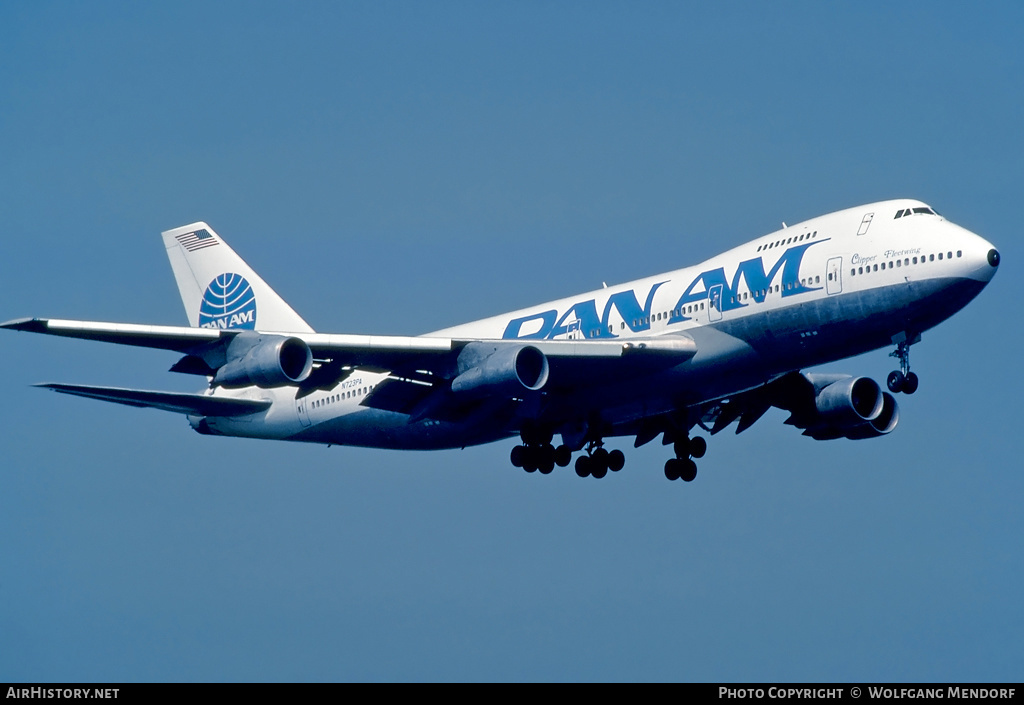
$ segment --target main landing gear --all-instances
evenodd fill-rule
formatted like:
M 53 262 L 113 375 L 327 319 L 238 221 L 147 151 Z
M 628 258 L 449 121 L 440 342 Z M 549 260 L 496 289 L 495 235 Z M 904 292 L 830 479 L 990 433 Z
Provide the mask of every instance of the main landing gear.
M 588 442 L 586 455 L 580 455 L 575 464 L 575 471 L 579 477 L 593 476 L 595 478 L 600 479 L 606 476 L 608 471 L 617 472 L 624 467 L 625 459 L 624 454 L 619 450 L 606 451 L 603 447 L 603 440 Z
M 552 446 L 552 433 L 531 429 L 525 429 L 520 433 L 523 443 L 512 448 L 510 459 L 513 466 L 523 468 L 528 474 L 539 471 L 542 475 L 551 473 L 556 465 L 564 468 L 570 464 L 573 452 L 568 445 Z M 587 442 L 575 463 L 575 472 L 580 477 L 605 478 L 609 472 L 619 472 L 625 465 L 625 456 L 621 450 L 605 450 L 603 439 L 597 438 Z M 708 448 L 705 438 L 686 435 L 676 440 L 672 446 L 676 456 L 665 463 L 664 472 L 667 479 L 692 482 L 698 473 L 695 459 L 703 458 Z
M 698 436 L 693 438 L 686 436 L 674 443 L 675 458 L 668 460 L 665 464 L 664 471 L 666 478 L 672 481 L 679 479 L 689 483 L 695 479 L 697 472 L 697 468 L 694 458 L 699 459 L 705 455 L 707 448 L 707 444 L 704 438 Z
M 529 473 L 538 471 L 542 474 L 550 474 L 555 466 L 565 467 L 570 464 L 572 457 L 572 450 L 564 444 L 556 447 L 552 445 L 552 434 L 535 428 L 527 428 L 520 433 L 524 444 L 515 446 L 511 451 L 510 459 L 513 466 L 522 468 Z M 621 450 L 606 451 L 601 439 L 589 441 L 585 447 L 586 453 L 577 458 L 574 471 L 581 477 L 591 476 L 599 479 L 605 477 L 609 471 L 616 472 L 622 469 L 625 463 L 625 457 Z
M 918 375 L 910 371 L 909 353 L 911 342 L 904 340 L 897 343 L 897 350 L 890 353 L 890 357 L 898 358 L 900 365 L 900 370 L 894 370 L 888 375 L 887 384 L 890 391 L 894 393 L 902 392 L 908 394 L 912 394 L 917 391 L 919 383 Z
M 555 464 L 562 468 L 570 464 L 572 451 L 565 445 L 561 445 L 556 448 L 551 443 L 551 434 L 524 433 L 522 435 L 525 445 L 516 445 L 511 452 L 510 459 L 513 466 L 523 468 L 526 472 L 531 473 L 539 470 L 543 474 L 548 474 L 552 472 Z
M 531 473 L 539 470 L 543 474 L 548 474 L 552 472 L 555 466 L 564 467 L 568 465 L 571 459 L 571 452 L 565 445 L 556 447 L 548 443 L 541 445 L 519 445 L 514 447 L 511 452 L 510 459 L 513 466 L 523 468 L 526 472 Z

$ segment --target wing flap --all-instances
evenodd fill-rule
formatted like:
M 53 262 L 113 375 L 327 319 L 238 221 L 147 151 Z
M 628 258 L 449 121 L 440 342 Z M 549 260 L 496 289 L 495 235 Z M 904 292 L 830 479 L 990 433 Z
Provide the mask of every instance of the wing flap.
M 404 379 L 391 377 L 378 384 L 361 404 L 368 407 L 405 414 L 409 414 L 437 390 L 434 386 Z
M 56 392 L 143 408 L 153 408 L 176 413 L 210 416 L 240 416 L 260 412 L 270 407 L 272 402 L 268 400 L 253 400 L 216 397 L 197 394 L 190 394 L 95 386 L 45 383 L 34 386 L 52 390 Z

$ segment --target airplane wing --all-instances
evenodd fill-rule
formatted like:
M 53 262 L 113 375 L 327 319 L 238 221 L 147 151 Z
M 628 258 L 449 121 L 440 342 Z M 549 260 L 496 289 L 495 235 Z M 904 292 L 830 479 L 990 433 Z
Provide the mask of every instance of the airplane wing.
M 261 335 L 299 338 L 306 343 L 316 359 L 333 362 L 335 366 L 355 366 L 434 371 L 440 363 L 448 361 L 452 353 L 477 340 L 410 336 L 379 336 L 276 332 L 260 332 Z M 642 361 L 645 366 L 660 360 L 667 365 L 679 364 L 696 354 L 696 343 L 684 334 L 638 340 L 487 340 L 488 344 L 503 346 L 527 345 L 538 349 L 552 360 L 553 372 L 559 377 L 577 372 L 583 375 L 632 367 L 629 363 Z M 204 328 L 146 325 L 36 318 L 22 318 L 0 324 L 0 328 L 174 351 L 203 357 L 210 348 L 242 333 L 239 329 L 224 330 Z M 607 363 L 611 361 L 622 361 L 609 369 Z
M 840 374 L 808 373 L 793 371 L 780 376 L 764 385 L 705 405 L 699 425 L 714 436 L 738 420 L 736 434 L 741 433 L 754 424 L 773 406 L 790 413 L 784 423 L 802 430 L 803 435 L 819 440 L 830 440 L 843 437 L 857 439 L 886 435 L 896 427 L 899 419 L 898 406 L 890 393 L 882 391 L 873 380 Z
M 307 333 L 284 333 L 30 318 L 0 323 L 0 328 L 159 349 L 185 353 L 171 371 L 213 376 L 233 365 L 232 340 L 241 335 L 245 351 L 266 344 L 267 338 L 296 338 L 304 342 L 316 364 L 315 369 L 282 384 L 295 387 L 297 398 L 334 386 L 359 367 L 392 373 L 363 403 L 367 406 L 410 414 L 415 420 L 426 417 L 456 419 L 491 408 L 511 404 L 521 391 L 483 391 L 479 394 L 455 392 L 454 387 L 491 355 L 517 354 L 526 347 L 540 352 L 549 371 L 546 389 L 565 391 L 651 373 L 688 361 L 697 351 L 695 340 L 682 334 L 632 340 L 481 340 L 425 337 L 342 335 Z M 44 386 L 59 392 L 135 406 L 152 407 L 180 413 L 225 416 L 255 413 L 270 404 L 191 395 L 124 389 L 49 384 Z M 474 387 L 475 377 L 462 386 Z
M 148 407 L 178 413 L 208 416 L 240 416 L 259 412 L 269 408 L 273 402 L 266 400 L 249 400 L 180 393 L 160 392 L 120 388 L 46 383 L 33 386 L 50 389 L 57 392 L 137 407 Z
M 85 339 L 118 344 L 186 352 L 203 344 L 217 341 L 222 334 L 231 336 L 238 331 L 222 331 L 214 329 L 168 326 L 158 326 L 101 322 L 32 318 L 23 318 L 0 323 L 0 328 L 66 337 Z

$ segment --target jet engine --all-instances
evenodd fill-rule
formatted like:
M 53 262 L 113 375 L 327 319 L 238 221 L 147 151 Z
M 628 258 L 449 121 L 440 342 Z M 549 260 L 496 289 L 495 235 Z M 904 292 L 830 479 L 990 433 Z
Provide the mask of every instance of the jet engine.
M 809 423 L 805 435 L 821 440 L 843 437 L 856 440 L 881 436 L 890 433 L 897 426 L 899 418 L 898 404 L 892 395 L 883 391 L 874 380 L 864 377 L 846 377 L 832 381 L 825 376 L 805 375 L 817 391 L 814 400 L 814 419 Z
M 882 392 L 883 406 L 881 413 L 869 422 L 858 426 L 846 433 L 847 438 L 856 440 L 881 436 L 889 433 L 896 428 L 899 420 L 899 410 L 898 405 L 893 395 L 887 392 Z
M 226 349 L 227 362 L 218 369 L 213 379 L 213 384 L 228 387 L 256 386 L 262 388 L 273 388 L 298 384 L 305 380 L 311 372 L 313 359 L 312 352 L 306 343 L 300 339 L 292 337 L 240 334 L 233 339 Z
M 878 384 L 868 377 L 851 378 L 835 382 L 822 389 L 816 396 L 815 403 L 820 419 L 830 425 L 841 427 L 859 425 L 875 418 L 881 412 L 883 403 L 881 390 Z
M 538 349 L 532 346 L 492 345 L 481 343 L 470 343 L 461 352 L 458 359 L 459 374 L 451 381 L 452 392 L 462 395 L 488 395 L 505 394 L 512 396 L 529 391 L 539 391 L 546 383 L 550 372 L 547 357 Z

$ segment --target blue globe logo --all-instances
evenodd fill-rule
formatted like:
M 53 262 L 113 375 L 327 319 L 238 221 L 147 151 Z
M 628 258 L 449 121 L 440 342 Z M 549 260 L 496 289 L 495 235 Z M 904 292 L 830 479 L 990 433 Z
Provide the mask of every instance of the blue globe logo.
M 256 298 L 251 286 L 245 278 L 235 273 L 224 273 L 215 278 L 207 287 L 201 303 L 199 315 L 199 326 L 206 328 L 229 329 L 235 328 L 248 329 L 255 329 L 256 321 Z

